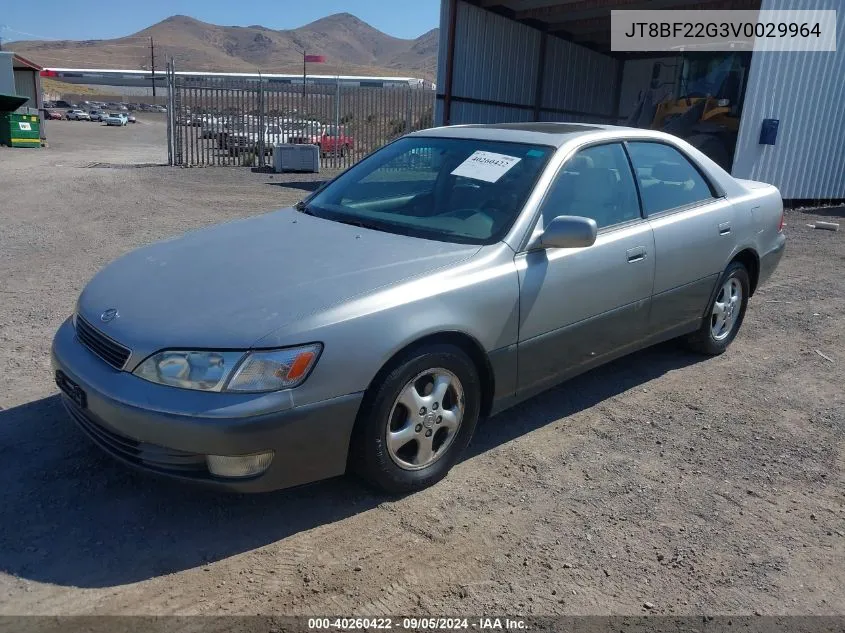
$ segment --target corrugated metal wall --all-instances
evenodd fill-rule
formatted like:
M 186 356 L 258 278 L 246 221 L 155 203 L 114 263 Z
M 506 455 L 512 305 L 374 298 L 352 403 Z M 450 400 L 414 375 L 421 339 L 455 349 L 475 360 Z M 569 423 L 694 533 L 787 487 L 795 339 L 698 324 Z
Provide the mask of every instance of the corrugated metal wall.
M 26 108 L 33 108 L 37 109 L 36 71 L 29 69 L 16 69 L 13 71 L 16 94 L 28 97 L 28 101 L 21 105 L 21 109 Z
M 547 44 L 542 106 L 548 108 L 566 109 L 610 117 L 614 115 L 616 107 L 616 87 L 619 62 L 613 58 L 574 44 L 556 37 L 549 37 Z M 552 119 L 545 120 L 573 120 L 570 118 Z
M 776 184 L 785 199 L 812 199 L 845 198 L 845 76 L 845 27 L 840 16 L 837 32 L 837 50 L 833 52 L 755 52 L 752 61 L 732 173 L 736 176 Z M 759 145 L 761 122 L 767 118 L 779 119 L 780 123 L 776 146 Z M 839 9 L 839 16 L 845 15 L 841 0 L 802 0 L 801 8 L 806 10 Z M 794 9 L 793 0 L 763 0 L 762 10 Z
M 443 94 L 446 89 L 445 83 L 450 2 L 457 2 L 457 12 L 452 86 L 451 123 L 486 123 L 533 120 L 539 69 L 542 33 L 538 30 L 460 0 L 443 0 L 441 4 L 441 32 L 438 68 L 436 122 L 443 123 Z M 547 39 L 541 107 L 569 112 L 540 111 L 539 119 L 546 121 L 611 121 L 616 109 L 618 69 L 620 63 L 612 58 L 549 35 Z
M 504 17 L 463 2 L 459 2 L 457 14 L 453 78 L 453 95 L 529 106 L 533 106 L 537 79 L 540 32 Z
M 0 51 L 0 94 L 16 94 L 15 89 L 15 80 L 13 68 L 14 53 L 6 51 Z

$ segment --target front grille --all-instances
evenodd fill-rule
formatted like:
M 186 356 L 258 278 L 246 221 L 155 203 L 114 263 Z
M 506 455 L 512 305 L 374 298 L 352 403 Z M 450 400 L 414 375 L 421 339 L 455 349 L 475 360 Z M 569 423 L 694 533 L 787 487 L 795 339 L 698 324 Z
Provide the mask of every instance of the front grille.
M 130 463 L 161 472 L 185 475 L 204 475 L 208 474 L 204 455 L 171 449 L 148 443 L 137 441 L 117 433 L 99 423 L 87 412 L 67 398 L 63 398 L 65 408 L 81 429 L 103 450 Z
M 81 317 L 77 314 L 76 325 L 76 332 L 78 340 L 93 353 L 113 367 L 119 370 L 122 370 L 131 353 L 129 349 L 118 343 L 97 330 Z

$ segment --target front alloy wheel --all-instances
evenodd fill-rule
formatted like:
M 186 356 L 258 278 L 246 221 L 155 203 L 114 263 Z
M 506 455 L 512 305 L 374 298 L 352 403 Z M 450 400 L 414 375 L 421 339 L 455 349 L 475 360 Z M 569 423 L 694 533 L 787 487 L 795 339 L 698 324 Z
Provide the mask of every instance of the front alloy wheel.
M 390 493 L 404 493 L 422 489 L 442 479 L 456 462 L 470 441 L 480 414 L 482 389 L 478 371 L 474 363 L 462 349 L 451 344 L 434 343 L 405 351 L 381 371 L 365 394 L 353 432 L 348 466 L 377 488 Z
M 391 459 L 401 468 L 408 470 L 418 470 L 428 467 L 448 451 L 460 428 L 464 409 L 464 392 L 459 379 L 451 372 L 441 367 L 422 372 L 407 383 L 393 405 L 386 431 L 386 445 Z

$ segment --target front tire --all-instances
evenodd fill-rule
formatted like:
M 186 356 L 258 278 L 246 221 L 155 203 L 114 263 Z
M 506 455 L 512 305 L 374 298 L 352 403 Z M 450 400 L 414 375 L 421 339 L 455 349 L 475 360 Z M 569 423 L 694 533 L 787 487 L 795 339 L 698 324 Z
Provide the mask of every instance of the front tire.
M 732 262 L 727 268 L 719 281 L 719 285 L 698 331 L 687 337 L 687 344 L 694 351 L 708 355 L 718 355 L 724 352 L 736 336 L 743 322 L 750 293 L 750 282 L 748 273 L 744 265 L 739 262 Z
M 350 468 L 374 487 L 389 493 L 408 493 L 428 487 L 442 479 L 457 461 L 471 439 L 480 414 L 481 400 L 481 386 L 477 368 L 461 349 L 452 345 L 436 344 L 409 351 L 393 362 L 388 373 L 368 390 L 353 432 L 349 461 Z

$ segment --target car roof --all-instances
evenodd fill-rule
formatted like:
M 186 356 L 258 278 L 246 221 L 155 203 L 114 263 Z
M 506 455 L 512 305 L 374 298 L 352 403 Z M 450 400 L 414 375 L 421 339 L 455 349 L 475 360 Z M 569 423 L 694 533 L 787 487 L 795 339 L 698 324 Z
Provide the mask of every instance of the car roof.
M 523 123 L 473 124 L 433 128 L 413 133 L 409 136 L 434 136 L 448 138 L 460 138 L 527 143 L 560 147 L 575 137 L 597 132 L 617 132 L 622 133 L 634 129 L 629 127 L 599 124 L 544 122 L 527 122 Z

